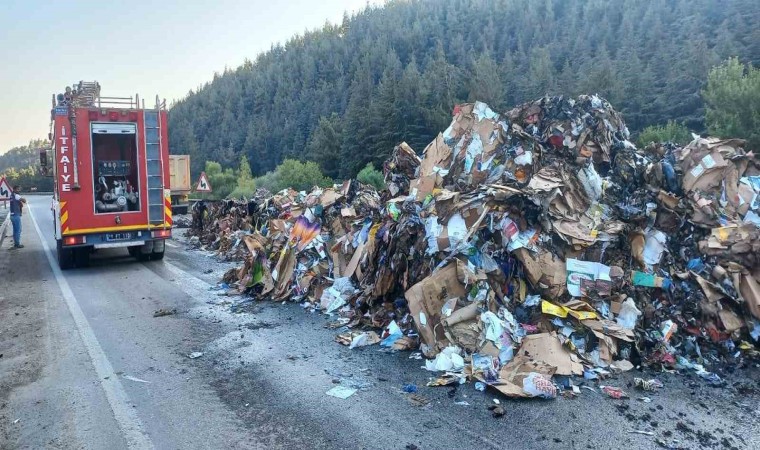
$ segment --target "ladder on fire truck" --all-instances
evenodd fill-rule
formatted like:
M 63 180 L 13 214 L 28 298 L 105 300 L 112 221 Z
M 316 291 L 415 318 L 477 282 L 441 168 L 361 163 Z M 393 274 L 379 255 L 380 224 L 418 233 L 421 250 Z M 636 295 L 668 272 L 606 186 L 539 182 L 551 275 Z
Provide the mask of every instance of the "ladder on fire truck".
M 157 96 L 155 109 L 151 110 L 144 110 L 145 135 L 147 164 L 148 194 L 148 216 L 150 225 L 160 225 L 165 223 L 165 215 L 163 165 L 163 161 L 161 157 L 161 122 L 159 116 L 161 109 L 165 107 L 165 103 L 159 103 Z

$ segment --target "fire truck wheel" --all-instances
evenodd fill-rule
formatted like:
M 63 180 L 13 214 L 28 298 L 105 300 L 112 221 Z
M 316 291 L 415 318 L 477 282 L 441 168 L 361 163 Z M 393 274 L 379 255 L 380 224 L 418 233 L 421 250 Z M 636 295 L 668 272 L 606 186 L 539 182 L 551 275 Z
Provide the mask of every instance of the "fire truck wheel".
M 71 269 L 74 265 L 74 257 L 72 249 L 63 248 L 62 241 L 57 240 L 57 257 L 60 269 L 65 270 Z
M 90 264 L 90 259 L 91 247 L 79 247 L 74 250 L 74 262 L 77 267 L 88 267 Z
M 153 252 L 151 255 L 151 259 L 154 260 L 162 260 L 164 256 L 164 251 L 160 251 L 162 252 Z

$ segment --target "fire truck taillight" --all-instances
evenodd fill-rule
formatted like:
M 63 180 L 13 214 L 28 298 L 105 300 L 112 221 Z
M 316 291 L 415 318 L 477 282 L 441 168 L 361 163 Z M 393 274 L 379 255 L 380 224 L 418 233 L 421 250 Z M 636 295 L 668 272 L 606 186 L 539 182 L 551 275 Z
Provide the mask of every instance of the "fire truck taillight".
M 171 236 L 171 230 L 166 229 L 168 230 L 156 230 L 152 232 L 152 234 L 153 238 L 170 238 Z
M 86 243 L 86 236 L 68 236 L 70 237 L 65 237 L 63 240 L 63 245 L 68 245 L 66 246 L 74 245 L 78 245 Z
M 108 116 L 110 121 L 117 121 L 119 117 L 118 111 L 109 111 Z

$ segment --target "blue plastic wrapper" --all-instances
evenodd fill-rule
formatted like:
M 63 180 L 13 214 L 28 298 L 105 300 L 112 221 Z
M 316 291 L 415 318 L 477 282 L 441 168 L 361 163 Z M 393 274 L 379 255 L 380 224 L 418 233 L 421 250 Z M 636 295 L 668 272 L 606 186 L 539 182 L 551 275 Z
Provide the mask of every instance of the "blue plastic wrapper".
M 689 261 L 687 265 L 687 268 L 692 271 L 696 273 L 701 273 L 705 268 L 705 266 L 701 258 L 694 258 Z
M 418 390 L 417 386 L 414 384 L 405 384 L 402 389 L 404 392 L 411 393 L 416 393 Z

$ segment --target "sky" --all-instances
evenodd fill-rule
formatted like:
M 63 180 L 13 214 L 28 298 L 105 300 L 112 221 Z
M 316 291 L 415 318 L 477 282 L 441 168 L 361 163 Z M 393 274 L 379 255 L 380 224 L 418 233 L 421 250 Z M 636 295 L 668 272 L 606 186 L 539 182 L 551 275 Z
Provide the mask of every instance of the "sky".
M 148 101 L 158 95 L 169 103 L 212 79 L 215 72 L 241 65 L 245 58 L 253 60 L 256 55 L 269 49 L 273 43 L 283 43 L 293 36 L 323 26 L 325 22 L 340 23 L 345 11 L 351 13 L 365 8 L 368 0 L 222 0 L 208 1 L 186 0 L 78 1 L 0 0 L 0 142 L 0 153 L 27 143 L 32 139 L 47 137 L 52 95 L 81 80 L 100 82 L 102 96 L 132 96 L 137 93 Z M 380 0 L 371 0 L 369 4 L 380 4 Z

